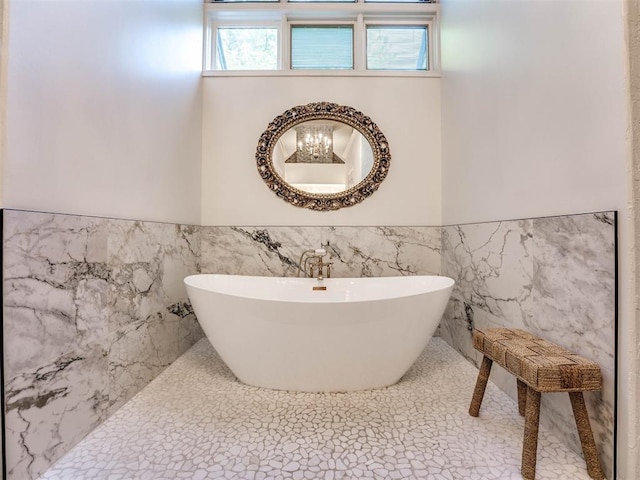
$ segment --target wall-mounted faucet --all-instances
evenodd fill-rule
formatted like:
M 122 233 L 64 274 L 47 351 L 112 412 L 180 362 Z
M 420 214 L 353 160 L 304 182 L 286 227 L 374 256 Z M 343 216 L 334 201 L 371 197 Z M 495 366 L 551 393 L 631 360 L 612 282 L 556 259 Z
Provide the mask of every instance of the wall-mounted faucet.
M 306 276 L 320 280 L 331 277 L 331 267 L 334 263 L 330 261 L 333 257 L 333 253 L 327 253 L 327 249 L 323 248 L 305 250 L 300 257 L 299 266 L 299 270 L 298 277 L 302 271 Z M 325 262 L 324 259 L 329 254 L 329 261 Z
M 315 254 L 308 259 L 309 271 L 309 277 L 314 277 L 319 280 L 324 279 L 323 272 L 326 266 L 326 278 L 331 278 L 331 270 L 332 262 L 324 262 L 324 258 L 327 254 L 326 250 L 321 248 L 315 250 Z

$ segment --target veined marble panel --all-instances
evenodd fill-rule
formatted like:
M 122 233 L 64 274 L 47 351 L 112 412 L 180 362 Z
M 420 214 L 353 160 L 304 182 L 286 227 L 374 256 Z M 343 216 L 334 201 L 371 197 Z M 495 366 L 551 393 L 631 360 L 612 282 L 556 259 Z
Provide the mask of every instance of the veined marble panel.
M 135 221 L 109 220 L 109 264 L 112 270 L 112 279 L 110 283 L 109 360 L 109 375 L 111 383 L 110 404 L 112 411 L 118 408 L 134 395 L 203 335 L 189 306 L 183 278 L 199 271 L 200 239 L 198 227 Z
M 329 241 L 339 253 L 338 258 L 333 260 L 336 276 L 368 277 L 440 274 L 441 268 L 441 227 L 381 227 L 329 227 L 324 234 L 323 243 Z
M 440 251 L 440 227 L 202 227 L 202 273 L 284 276 L 298 276 L 300 256 L 305 250 L 319 248 L 321 244 L 330 243 L 336 254 L 333 260 L 332 275 L 340 277 L 391 276 L 396 275 L 439 274 L 441 266 Z
M 533 294 L 533 310 L 529 324 L 539 335 L 561 339 L 566 347 L 597 362 L 601 365 L 613 369 L 615 358 L 615 333 L 612 322 L 615 309 L 615 225 L 613 213 L 606 212 L 592 215 L 581 215 L 535 219 L 533 223 L 535 234 L 533 241 L 533 255 L 535 272 Z
M 7 472 L 10 479 L 33 479 L 105 418 L 108 401 L 106 357 L 109 348 L 106 340 L 107 324 L 104 314 L 107 304 L 107 287 L 110 275 L 107 263 L 107 236 L 103 221 L 94 218 L 4 211 L 4 329 Z
M 534 219 L 533 258 L 534 262 L 533 295 L 532 311 L 527 326 L 529 330 L 599 363 L 602 368 L 604 387 L 602 393 L 585 392 L 585 398 L 601 459 L 607 467 L 610 478 L 613 461 L 613 441 L 615 390 L 615 220 L 613 211 L 587 215 L 579 215 Z M 550 398 L 543 399 L 542 409 L 553 409 L 553 422 L 562 425 L 563 437 L 575 450 L 580 450 L 580 441 L 574 423 L 570 403 L 564 394 L 558 401 Z
M 54 362 L 5 380 L 5 397 L 6 401 L 5 432 L 7 468 L 7 478 L 19 480 L 36 478 L 108 417 L 109 390 L 107 371 L 107 357 L 102 349 L 88 350 L 82 352 L 75 352 L 60 356 Z
M 450 302 L 440 326 L 440 334 L 445 340 L 478 365 L 482 357 L 473 349 L 471 328 L 510 327 L 528 330 L 599 363 L 603 371 L 604 387 L 602 392 L 585 394 L 592 425 L 605 471 L 610 477 L 613 467 L 613 408 L 615 401 L 614 377 L 615 367 L 615 223 L 613 212 L 443 227 L 443 274 L 455 278 L 456 284 Z M 576 451 L 580 451 L 580 444 L 567 394 L 545 394 L 543 398 L 541 421 Z M 498 368 L 493 368 L 492 379 L 515 399 L 515 380 Z
M 503 318 L 508 318 L 512 327 L 523 328 L 530 311 L 533 267 L 530 257 L 531 243 L 531 220 L 500 222 L 443 227 L 442 242 L 442 274 L 451 277 L 456 281 L 450 302 L 439 330 L 444 339 L 466 356 L 477 361 L 477 353 L 473 348 L 471 340 L 472 328 L 488 328 L 501 325 Z
M 183 277 L 199 271 L 199 233 L 196 227 L 9 210 L 4 212 L 4 324 L 7 467 L 9 479 L 25 480 L 35 478 L 203 336 L 184 292 Z
M 201 247 L 201 273 L 237 274 L 242 275 L 269 276 L 296 276 L 298 272 L 298 266 L 299 258 L 303 251 L 310 248 L 319 248 L 322 240 L 322 227 L 201 227 L 202 242 Z
M 12 341 L 5 343 L 5 376 L 9 378 L 53 362 L 68 351 L 91 349 L 97 344 L 104 346 L 105 322 L 95 316 L 107 305 L 104 293 L 110 274 L 107 264 L 107 235 L 103 222 L 96 218 L 4 211 L 4 291 L 5 337 Z

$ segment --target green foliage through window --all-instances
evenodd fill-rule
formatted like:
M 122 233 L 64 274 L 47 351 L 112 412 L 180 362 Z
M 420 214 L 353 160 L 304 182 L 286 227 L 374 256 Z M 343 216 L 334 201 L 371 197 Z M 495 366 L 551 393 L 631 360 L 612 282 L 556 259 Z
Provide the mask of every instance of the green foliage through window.
M 247 27 L 219 27 L 217 31 L 216 51 L 217 69 L 222 70 L 276 70 L 278 66 L 278 29 L 261 27 L 257 28 Z

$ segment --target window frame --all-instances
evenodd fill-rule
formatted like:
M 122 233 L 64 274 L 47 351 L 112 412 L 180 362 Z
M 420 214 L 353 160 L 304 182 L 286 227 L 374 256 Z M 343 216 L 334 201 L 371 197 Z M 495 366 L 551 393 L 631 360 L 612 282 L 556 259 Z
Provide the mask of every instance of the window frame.
M 351 3 L 290 2 L 282 0 L 278 2 L 218 2 L 205 4 L 204 28 L 203 77 L 228 76 L 385 76 L 440 77 L 439 32 L 439 5 L 435 3 L 391 3 L 358 1 Z M 316 70 L 291 68 L 291 25 L 325 26 L 338 24 L 353 24 L 353 70 L 339 69 Z M 426 26 L 428 38 L 428 70 L 367 70 L 367 57 L 367 25 L 384 26 Z M 253 28 L 265 27 L 278 29 L 278 70 L 216 70 L 216 28 L 229 26 Z

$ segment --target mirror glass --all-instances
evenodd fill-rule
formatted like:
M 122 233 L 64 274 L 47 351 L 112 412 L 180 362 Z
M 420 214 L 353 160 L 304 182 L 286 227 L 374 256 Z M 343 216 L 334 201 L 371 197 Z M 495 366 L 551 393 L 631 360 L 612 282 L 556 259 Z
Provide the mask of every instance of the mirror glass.
M 327 102 L 319 102 L 293 107 L 273 119 L 259 138 L 256 153 L 256 161 L 259 174 L 273 193 L 292 205 L 319 211 L 335 210 L 355 205 L 372 195 L 387 176 L 391 158 L 388 142 L 373 120 L 354 108 Z
M 273 151 L 272 159 L 275 170 L 289 185 L 305 192 L 320 194 L 338 193 L 349 189 L 359 183 L 366 177 L 373 167 L 373 152 L 369 143 L 361 133 L 351 126 L 334 120 L 308 120 L 288 129 L 278 140 Z

